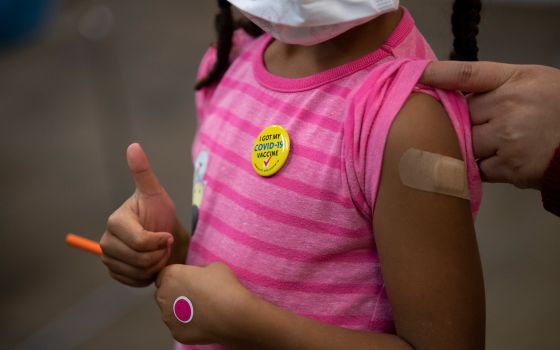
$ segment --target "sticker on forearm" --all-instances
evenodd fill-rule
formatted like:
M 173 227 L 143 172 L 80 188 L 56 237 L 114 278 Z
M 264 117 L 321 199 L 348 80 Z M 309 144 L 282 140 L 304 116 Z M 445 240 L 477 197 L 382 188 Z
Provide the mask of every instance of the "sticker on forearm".
M 447 195 L 466 199 L 470 199 L 464 161 L 454 158 L 413 148 L 409 148 L 402 156 L 399 165 L 399 172 L 400 178 L 404 185 L 419 190 Z
M 173 311 L 175 316 L 180 322 L 184 323 L 188 323 L 192 321 L 194 313 L 192 302 L 188 298 L 184 296 L 179 296 L 175 301 L 173 305 Z

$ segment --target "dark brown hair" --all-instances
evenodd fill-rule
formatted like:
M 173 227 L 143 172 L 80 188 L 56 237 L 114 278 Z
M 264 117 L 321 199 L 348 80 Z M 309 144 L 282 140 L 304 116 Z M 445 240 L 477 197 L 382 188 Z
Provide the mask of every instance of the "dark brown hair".
M 228 69 L 230 63 L 229 58 L 232 47 L 232 38 L 234 30 L 238 28 L 242 28 L 250 35 L 256 37 L 262 34 L 262 30 L 251 22 L 246 20 L 242 20 L 235 23 L 234 22 L 230 3 L 226 0 L 218 0 L 220 12 L 215 16 L 215 26 L 217 34 L 217 45 L 216 43 L 217 56 L 216 61 L 207 76 L 197 82 L 195 89 L 198 90 L 204 87 L 209 86 L 220 80 Z M 453 9 L 451 20 L 453 36 L 453 50 L 450 55 L 450 59 L 455 60 L 475 61 L 478 60 L 478 53 L 477 36 L 479 31 L 478 26 L 480 22 L 480 13 L 482 5 L 480 0 L 454 0 Z
M 195 84 L 195 89 L 198 90 L 221 80 L 228 68 L 230 63 L 229 58 L 232 47 L 232 39 L 234 30 L 238 28 L 243 28 L 249 34 L 256 37 L 260 35 L 264 32 L 251 22 L 246 20 L 239 21 L 235 24 L 234 22 L 230 3 L 226 0 L 218 0 L 220 12 L 215 16 L 215 28 L 217 33 L 216 54 L 216 61 L 212 68 L 206 76 Z
M 480 14 L 482 5 L 480 0 L 454 0 L 453 9 L 451 20 L 453 36 L 454 36 L 453 45 L 453 50 L 450 55 L 450 59 L 454 60 L 471 61 L 478 61 L 478 51 L 477 36 L 479 32 Z

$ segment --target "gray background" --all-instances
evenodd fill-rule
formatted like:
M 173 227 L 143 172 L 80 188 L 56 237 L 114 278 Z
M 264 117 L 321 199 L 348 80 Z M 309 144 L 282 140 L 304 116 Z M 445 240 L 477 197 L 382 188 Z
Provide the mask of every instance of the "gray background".
M 2 348 L 39 349 L 169 349 L 172 342 L 152 298 L 152 287 L 138 290 L 123 287 L 110 280 L 104 267 L 96 257 L 67 248 L 64 243 L 65 233 L 71 231 L 96 239 L 100 238 L 107 217 L 133 190 L 123 151 L 131 141 L 140 141 L 147 152 L 157 173 L 177 204 L 178 214 L 184 223 L 190 223 L 191 171 L 189 149 L 195 126 L 192 88 L 198 59 L 213 39 L 212 18 L 215 11 L 214 1 L 172 0 L 147 1 L 119 0 L 67 0 L 59 2 L 45 31 L 32 42 L 0 52 L 0 251 L 0 336 Z M 487 344 L 489 349 L 560 349 L 560 220 L 541 210 L 539 193 L 532 191 L 519 191 L 507 185 L 486 185 L 483 205 L 476 223 L 484 268 L 487 296 Z M 500 1 L 486 2 L 480 36 L 481 59 L 560 66 L 560 7 L 557 1 Z M 451 41 L 449 21 L 451 1 L 403 1 L 440 57 L 446 57 Z

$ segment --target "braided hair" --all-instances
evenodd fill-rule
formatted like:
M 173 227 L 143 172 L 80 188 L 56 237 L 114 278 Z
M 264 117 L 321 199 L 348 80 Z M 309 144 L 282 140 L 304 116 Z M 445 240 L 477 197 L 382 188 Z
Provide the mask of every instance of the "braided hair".
M 221 79 L 229 67 L 230 63 L 229 58 L 233 44 L 232 39 L 234 30 L 238 28 L 242 28 L 250 35 L 256 37 L 264 33 L 261 29 L 248 20 L 242 20 L 234 22 L 230 3 L 226 0 L 218 0 L 220 12 L 215 16 L 215 27 L 218 37 L 216 47 L 216 61 L 207 75 L 195 84 L 195 90 L 199 90 L 203 88 L 211 85 Z
M 453 50 L 450 54 L 450 60 L 474 61 L 478 61 L 478 53 L 477 36 L 479 31 L 480 15 L 482 7 L 481 0 L 454 0 L 453 9 L 451 20 L 453 36 L 454 36 L 453 45 Z
M 242 20 L 234 22 L 230 3 L 226 0 L 218 0 L 220 12 L 215 16 L 215 26 L 218 37 L 216 46 L 217 54 L 216 61 L 210 71 L 206 76 L 196 83 L 195 89 L 198 90 L 211 85 L 220 80 L 228 69 L 230 63 L 229 58 L 233 44 L 232 39 L 234 30 L 238 28 L 242 28 L 251 36 L 256 37 L 264 33 L 258 26 L 247 20 Z M 450 55 L 450 59 L 454 60 L 477 61 L 478 57 L 477 35 L 479 31 L 478 26 L 480 22 L 480 12 L 482 7 L 481 0 L 455 0 L 453 6 L 451 21 L 454 38 L 453 43 L 453 50 Z

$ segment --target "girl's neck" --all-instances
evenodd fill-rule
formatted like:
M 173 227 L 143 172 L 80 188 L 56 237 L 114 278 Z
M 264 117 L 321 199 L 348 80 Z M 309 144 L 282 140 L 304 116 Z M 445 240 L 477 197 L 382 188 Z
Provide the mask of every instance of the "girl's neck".
M 264 54 L 264 63 L 270 73 L 279 76 L 289 78 L 299 78 L 312 75 L 358 59 L 381 47 L 399 23 L 402 15 L 402 10 L 398 10 L 383 15 L 350 30 L 328 41 L 312 46 L 305 46 L 288 44 L 275 40 L 269 45 Z

